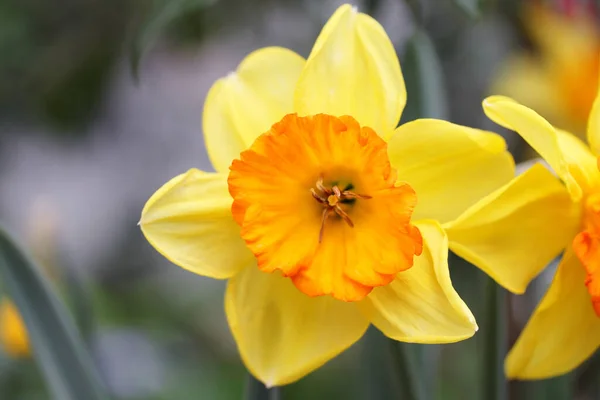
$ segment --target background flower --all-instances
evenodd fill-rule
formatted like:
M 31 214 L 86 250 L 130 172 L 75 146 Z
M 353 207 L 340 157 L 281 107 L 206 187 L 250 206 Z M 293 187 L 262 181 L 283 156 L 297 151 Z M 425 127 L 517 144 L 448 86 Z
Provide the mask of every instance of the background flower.
M 490 94 L 499 94 L 509 96 L 546 116 L 551 123 L 584 137 L 587 119 L 595 98 L 600 68 L 600 34 L 593 11 L 583 2 L 574 2 L 562 11 L 548 4 L 530 2 L 523 5 L 522 22 L 526 32 L 532 43 L 533 50 L 517 52 L 504 64 L 490 90 Z

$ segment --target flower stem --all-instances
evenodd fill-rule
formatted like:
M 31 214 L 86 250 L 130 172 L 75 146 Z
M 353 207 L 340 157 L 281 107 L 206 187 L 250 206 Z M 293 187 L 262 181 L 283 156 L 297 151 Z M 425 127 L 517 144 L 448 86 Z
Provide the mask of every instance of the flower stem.
M 424 387 L 419 375 L 419 363 L 416 357 L 415 347 L 408 344 L 390 340 L 392 356 L 395 362 L 395 371 L 398 377 L 401 394 L 398 398 L 406 400 L 425 400 Z
M 485 325 L 483 361 L 484 370 L 483 389 L 483 398 L 490 400 L 505 400 L 507 397 L 507 387 L 503 369 L 503 358 L 506 353 L 507 341 L 507 335 L 504 324 L 507 305 L 505 300 L 507 295 L 504 290 L 491 279 L 487 279 L 485 291 L 486 299 L 486 315 L 487 319 Z
M 269 390 L 269 395 L 268 399 L 271 400 L 282 400 L 282 396 L 281 393 L 282 391 L 280 387 L 274 387 L 270 389 Z
M 277 387 L 267 388 L 262 382 L 258 381 L 255 377 L 248 373 L 248 376 L 244 398 L 246 400 L 282 400 L 281 392 L 281 388 Z
M 581 368 L 581 372 L 578 374 L 576 383 L 578 397 L 584 398 L 586 394 L 590 398 L 600 398 L 600 354 L 591 357 L 589 361 L 585 363 Z
M 536 400 L 553 400 L 570 399 L 574 398 L 573 393 L 573 374 L 567 374 L 550 379 L 535 381 L 532 383 L 533 389 L 533 395 L 528 398 Z M 589 397 L 593 399 L 598 397 Z M 582 398 L 586 398 L 583 395 Z

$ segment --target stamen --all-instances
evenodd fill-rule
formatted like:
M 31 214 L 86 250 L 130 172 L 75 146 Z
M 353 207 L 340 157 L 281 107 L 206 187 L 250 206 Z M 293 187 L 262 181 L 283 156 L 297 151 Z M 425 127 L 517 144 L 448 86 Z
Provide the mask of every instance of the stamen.
M 327 199 L 323 197 L 316 193 L 315 189 L 313 188 L 310 189 L 310 190 L 313 197 L 318 201 L 322 203 L 328 202 L 327 201 Z
M 340 208 L 339 204 L 337 204 L 334 209 L 337 214 L 351 227 L 354 227 L 354 225 L 347 213 Z
M 370 199 L 373 197 L 368 195 L 357 194 L 352 192 L 347 191 L 343 191 L 341 195 L 347 199 Z
M 319 232 L 319 243 L 321 243 L 324 229 L 325 222 L 329 215 L 331 211 L 331 209 L 329 208 L 325 208 L 323 211 L 322 215 L 320 231 Z
M 346 200 L 367 199 L 371 199 L 372 196 L 354 193 L 348 190 L 341 191 L 337 185 L 335 185 L 330 189 L 324 185 L 323 177 L 320 176 L 315 185 L 317 190 L 311 188 L 310 190 L 312 197 L 324 206 L 321 219 L 321 225 L 319 233 L 319 244 L 322 241 L 325 223 L 329 216 L 334 213 L 338 215 L 342 219 L 351 227 L 355 226 L 349 215 L 341 206 Z
M 320 176 L 316 183 L 316 185 L 317 189 L 324 193 L 327 193 L 329 190 L 324 186 L 323 182 L 323 178 L 324 177 Z

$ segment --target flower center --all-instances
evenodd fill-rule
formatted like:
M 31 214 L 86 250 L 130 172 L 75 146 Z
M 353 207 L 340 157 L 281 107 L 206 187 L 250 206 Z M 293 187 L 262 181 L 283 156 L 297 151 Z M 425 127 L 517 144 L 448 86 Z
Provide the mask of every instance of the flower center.
M 374 287 L 390 284 L 398 272 L 411 268 L 414 256 L 422 252 L 422 239 L 419 231 L 410 220 L 416 201 L 416 194 L 408 184 L 398 181 L 387 155 L 387 145 L 372 129 L 360 126 L 357 121 L 348 116 L 338 117 L 322 114 L 304 117 L 290 114 L 257 139 L 231 166 L 228 182 L 230 194 L 233 198 L 232 212 L 235 220 L 241 227 L 241 236 L 256 257 L 258 268 L 265 272 L 280 271 L 284 276 L 289 277 L 297 288 L 309 296 L 330 295 L 345 302 L 362 300 Z
M 582 230 L 575 238 L 573 242 L 573 249 L 581 262 L 585 268 L 587 273 L 585 282 L 596 314 L 600 317 L 600 192 L 596 192 L 586 197 L 583 203 L 583 219 Z
M 340 217 L 347 223 L 349 227 L 354 227 L 354 223 L 342 206 L 344 204 L 351 204 L 357 199 L 371 199 L 372 197 L 368 195 L 357 194 L 349 190 L 347 190 L 352 186 L 350 185 L 342 192 L 337 185 L 334 185 L 330 188 L 326 187 L 323 182 L 323 177 L 321 176 L 316 183 L 316 190 L 313 188 L 310 189 L 312 196 L 324 206 L 321 219 L 321 226 L 319 232 L 319 243 L 322 243 L 323 232 L 325 224 L 329 216 L 337 214 Z

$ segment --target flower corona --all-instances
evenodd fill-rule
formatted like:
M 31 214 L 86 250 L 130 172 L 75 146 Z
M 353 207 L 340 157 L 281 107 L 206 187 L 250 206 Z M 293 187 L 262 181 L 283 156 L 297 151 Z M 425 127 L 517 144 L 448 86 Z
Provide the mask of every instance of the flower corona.
M 594 191 L 586 196 L 582 203 L 583 210 L 582 211 L 583 218 L 582 229 L 576 236 L 573 241 L 573 249 L 586 271 L 586 277 L 585 284 L 590 295 L 590 299 L 594 308 L 596 315 L 600 318 L 600 191 Z
M 301 291 L 311 296 L 329 294 L 343 301 L 359 301 L 375 287 L 385 285 L 392 281 L 397 273 L 412 267 L 414 255 L 422 254 L 422 239 L 418 229 L 409 221 L 417 201 L 415 191 L 406 183 L 398 181 L 396 171 L 391 167 L 387 154 L 387 144 L 370 128 L 361 126 L 350 116 L 336 117 L 324 114 L 302 117 L 290 113 L 267 132 L 259 137 L 249 149 L 241 153 L 240 159 L 233 161 L 228 181 L 230 192 L 234 200 L 232 208 L 234 218 L 242 228 L 242 237 L 257 259 L 259 268 L 266 272 L 280 271 L 290 278 Z

